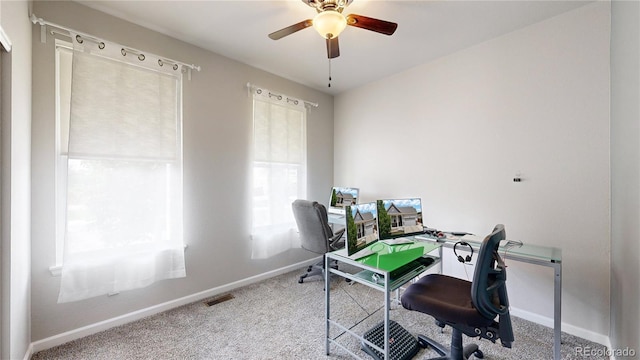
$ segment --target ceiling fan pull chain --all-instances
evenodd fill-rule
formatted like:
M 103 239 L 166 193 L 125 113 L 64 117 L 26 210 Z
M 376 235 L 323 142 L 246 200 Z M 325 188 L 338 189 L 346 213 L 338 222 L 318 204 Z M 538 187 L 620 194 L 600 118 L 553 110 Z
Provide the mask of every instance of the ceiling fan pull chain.
M 328 87 L 331 87 L 331 79 L 332 81 L 331 72 L 331 59 L 328 59 L 329 65 L 329 80 Z
M 331 81 L 332 79 L 331 72 L 331 57 L 328 58 L 329 76 L 329 81 L 328 86 L 330 89 L 331 85 Z M 329 49 L 329 53 L 331 53 L 331 42 L 326 43 L 328 44 Z

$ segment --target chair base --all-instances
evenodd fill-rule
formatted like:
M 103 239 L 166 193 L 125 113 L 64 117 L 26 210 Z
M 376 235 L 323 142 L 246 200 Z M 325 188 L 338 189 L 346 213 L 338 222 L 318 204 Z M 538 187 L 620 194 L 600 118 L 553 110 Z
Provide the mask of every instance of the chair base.
M 316 263 L 312 265 L 309 265 L 306 271 L 308 271 L 307 272 L 299 277 L 298 283 L 304 283 L 304 279 L 311 276 L 319 275 L 323 277 L 324 277 L 324 258 L 323 260 Z M 337 261 L 333 261 L 335 262 L 331 265 L 332 268 L 337 269 Z
M 451 349 L 447 349 L 441 344 L 432 339 L 422 335 L 417 336 L 419 345 L 424 348 L 431 347 L 442 356 L 428 359 L 429 360 L 468 360 L 472 355 L 479 359 L 484 359 L 484 354 L 479 348 L 477 344 L 469 344 L 463 347 L 462 346 L 462 333 L 459 329 L 453 329 Z
M 323 267 L 318 264 L 313 264 L 315 265 L 310 265 L 307 269 L 307 273 L 304 274 L 299 277 L 298 283 L 303 283 L 305 278 L 310 277 L 308 276 L 323 275 L 324 271 Z

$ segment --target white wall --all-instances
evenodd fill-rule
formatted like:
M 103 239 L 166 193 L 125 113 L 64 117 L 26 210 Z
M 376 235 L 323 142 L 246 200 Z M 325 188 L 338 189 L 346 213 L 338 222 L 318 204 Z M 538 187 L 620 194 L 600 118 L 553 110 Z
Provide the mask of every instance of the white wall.
M 2 27 L 12 44 L 11 54 L 2 54 L 2 139 L 2 188 L 1 192 L 2 206 L 1 258 L 2 270 L 2 330 L 0 357 L 4 359 L 22 359 L 27 352 L 30 342 L 30 256 L 31 252 L 30 231 L 30 176 L 31 88 L 31 27 L 28 18 L 28 3 L 24 1 L 0 1 Z
M 640 256 L 640 165 L 640 3 L 636 1 L 612 1 L 611 86 L 611 135 L 612 191 L 612 237 L 611 276 L 611 337 L 612 347 L 616 349 L 634 348 L 637 354 L 640 348 L 640 265 L 638 260 Z
M 337 96 L 335 100 L 335 183 L 361 188 L 362 202 L 379 198 L 419 196 L 423 199 L 426 225 L 444 230 L 463 230 L 484 235 L 497 223 L 505 223 L 508 238 L 535 244 L 560 247 L 563 251 L 563 330 L 606 344 L 609 333 L 610 214 L 609 137 L 609 59 L 610 9 L 608 2 L 599 2 L 558 16 Z M 553 278 L 551 269 L 509 263 L 509 289 L 512 306 L 533 319 L 548 324 L 553 312 Z M 524 180 L 519 183 L 511 181 L 518 171 Z
M 68 304 L 57 304 L 59 278 L 51 277 L 48 268 L 55 263 L 54 212 L 54 49 L 52 39 L 41 44 L 39 27 L 33 33 L 33 191 L 33 252 L 31 269 L 33 280 L 32 321 L 32 339 L 38 347 L 51 345 L 60 338 L 69 340 L 68 332 L 80 331 L 86 326 L 99 329 L 103 321 L 119 322 L 121 318 L 155 306 L 209 294 L 231 284 L 311 259 L 314 255 L 301 249 L 295 249 L 266 260 L 252 260 L 247 214 L 249 166 L 249 151 L 252 127 L 252 101 L 245 86 L 249 82 L 289 95 L 318 103 L 319 107 L 310 111 L 308 118 L 309 199 L 327 200 L 333 178 L 333 97 L 207 51 L 69 1 L 34 2 L 34 13 L 48 21 L 128 46 L 200 66 L 202 71 L 193 73 L 192 80 L 184 82 L 184 205 L 187 278 L 159 282 L 145 288 Z

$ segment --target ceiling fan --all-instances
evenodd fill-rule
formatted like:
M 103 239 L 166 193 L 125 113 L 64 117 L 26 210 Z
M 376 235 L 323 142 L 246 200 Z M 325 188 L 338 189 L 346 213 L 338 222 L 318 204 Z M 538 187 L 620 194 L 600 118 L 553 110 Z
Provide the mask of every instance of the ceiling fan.
M 355 14 L 350 14 L 345 16 L 341 13 L 354 0 L 301 0 L 306 4 L 311 7 L 315 8 L 318 14 L 312 19 L 308 19 L 276 31 L 268 35 L 272 40 L 277 40 L 311 26 L 313 26 L 326 41 L 328 58 L 330 59 L 338 57 L 340 54 L 338 40 L 338 35 L 345 29 L 347 25 L 357 27 L 387 35 L 392 35 L 395 31 L 398 25 L 395 23 Z

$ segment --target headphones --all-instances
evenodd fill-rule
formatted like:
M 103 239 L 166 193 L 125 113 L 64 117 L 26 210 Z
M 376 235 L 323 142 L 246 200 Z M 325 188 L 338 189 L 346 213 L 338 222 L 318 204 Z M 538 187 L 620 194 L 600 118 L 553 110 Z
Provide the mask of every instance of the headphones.
M 471 245 L 464 241 L 460 241 L 455 243 L 453 249 L 454 253 L 457 258 L 458 261 L 462 263 L 469 262 L 473 259 L 472 258 L 474 251 L 472 246 Z M 465 246 L 467 246 L 470 250 L 470 254 L 465 257 L 458 255 L 456 249 L 458 245 Z

